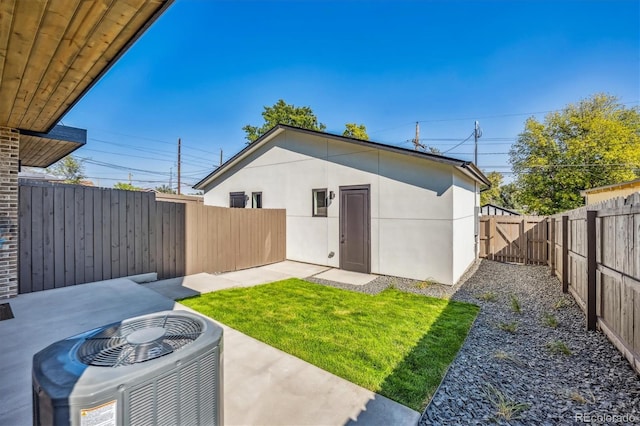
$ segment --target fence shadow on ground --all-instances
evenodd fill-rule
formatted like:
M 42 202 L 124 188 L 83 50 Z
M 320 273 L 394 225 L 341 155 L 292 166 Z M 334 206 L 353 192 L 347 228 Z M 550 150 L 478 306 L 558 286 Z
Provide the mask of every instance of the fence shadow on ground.
M 446 307 L 413 348 L 395 368 L 393 372 L 385 378 L 378 392 L 393 400 L 400 401 L 416 411 L 422 412 L 430 400 L 448 370 L 449 366 L 464 343 L 467 335 L 479 312 L 478 306 L 461 302 L 449 301 Z

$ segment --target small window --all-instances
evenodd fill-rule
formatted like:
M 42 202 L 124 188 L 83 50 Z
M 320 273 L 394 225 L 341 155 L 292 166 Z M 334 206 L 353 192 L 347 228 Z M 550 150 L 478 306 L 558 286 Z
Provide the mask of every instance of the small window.
M 252 208 L 262 208 L 262 193 L 260 192 L 253 192 L 252 195 Z
M 313 201 L 313 217 L 327 217 L 327 188 L 323 189 L 312 189 Z
M 245 197 L 245 193 L 243 192 L 231 192 L 230 195 L 230 207 L 233 208 L 245 208 L 246 202 Z

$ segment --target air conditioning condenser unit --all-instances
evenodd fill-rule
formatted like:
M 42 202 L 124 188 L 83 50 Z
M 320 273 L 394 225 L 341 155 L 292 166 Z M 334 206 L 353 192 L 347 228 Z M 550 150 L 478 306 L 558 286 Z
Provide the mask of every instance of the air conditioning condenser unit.
M 208 319 L 186 311 L 165 311 L 128 319 L 80 334 L 54 343 L 33 356 L 33 425 L 111 426 L 116 425 L 223 425 L 222 374 L 223 347 L 222 342 L 223 329 Z

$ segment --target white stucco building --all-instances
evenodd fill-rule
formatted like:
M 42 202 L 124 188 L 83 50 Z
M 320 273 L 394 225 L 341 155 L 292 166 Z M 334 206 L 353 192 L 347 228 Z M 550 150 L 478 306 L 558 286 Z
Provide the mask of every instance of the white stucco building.
M 475 260 L 479 188 L 491 184 L 473 163 L 417 151 L 282 125 L 278 125 L 195 185 L 196 189 L 204 190 L 204 205 L 253 208 L 286 208 L 287 259 L 358 271 L 454 284 Z

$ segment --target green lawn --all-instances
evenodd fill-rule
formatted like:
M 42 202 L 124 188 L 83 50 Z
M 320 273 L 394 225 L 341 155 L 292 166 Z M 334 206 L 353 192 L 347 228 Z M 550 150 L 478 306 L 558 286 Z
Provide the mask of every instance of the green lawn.
M 388 289 L 374 296 L 343 290 L 295 279 L 290 279 L 270 284 L 220 291 L 182 300 L 181 303 L 244 333 L 357 384 L 419 411 L 423 409 L 461 346 L 479 310 L 475 305 L 427 297 Z

